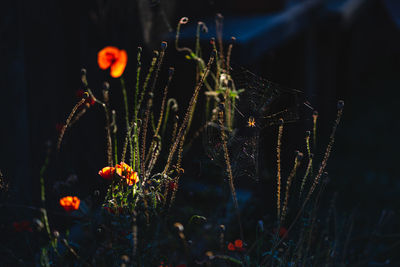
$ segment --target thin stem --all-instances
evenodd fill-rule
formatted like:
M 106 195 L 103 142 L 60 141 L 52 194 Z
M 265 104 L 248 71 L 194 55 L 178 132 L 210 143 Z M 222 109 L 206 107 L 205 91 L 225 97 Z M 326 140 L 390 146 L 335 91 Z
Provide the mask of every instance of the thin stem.
M 212 54 L 207 65 L 207 67 L 202 77 L 196 87 L 191 99 L 183 121 L 181 126 L 179 129 L 177 136 L 168 156 L 167 162 L 165 167 L 162 173 L 166 174 L 169 169 L 171 162 L 176 150 L 179 143 L 181 139 L 188 122 L 191 110 L 196 101 L 200 90 L 202 86 L 204 81 L 208 74 L 215 57 L 214 54 Z
M 233 176 L 230 160 L 228 148 L 227 147 L 226 136 L 224 128 L 223 118 L 224 118 L 223 110 L 219 110 L 219 120 L 221 135 L 222 143 L 224 152 L 224 156 L 226 164 L 226 170 L 228 174 L 229 181 L 229 185 L 231 192 L 238 220 L 240 231 L 241 240 L 244 240 L 243 230 L 241 222 L 240 213 L 236 192 L 234 185 Z
M 134 119 L 133 126 L 134 134 L 134 138 L 133 143 L 134 141 L 134 145 L 133 149 L 131 146 L 131 157 L 130 161 L 134 170 L 136 170 L 136 149 L 138 146 L 138 133 L 137 129 L 138 121 L 137 115 L 138 117 L 138 107 L 139 87 L 140 82 L 141 62 L 141 56 L 142 48 L 138 46 L 137 59 L 136 80 L 136 86 L 134 102 Z
M 278 221 L 281 216 L 281 142 L 283 131 L 283 119 L 280 119 L 279 122 L 278 136 L 277 147 L 276 152 L 277 150 L 277 215 Z
M 62 140 L 67 128 L 69 125 L 74 115 L 77 110 L 86 100 L 89 96 L 90 95 L 86 92 L 85 91 L 84 97 L 74 106 L 65 123 L 63 126 L 63 127 L 58 138 L 57 147 L 58 152 L 60 149 Z
M 49 163 L 51 150 L 50 147 L 48 147 L 46 153 L 46 157 L 44 163 L 41 168 L 40 173 L 41 196 L 41 198 L 42 209 L 41 210 L 46 229 L 48 235 L 51 241 L 53 239 L 51 235 L 50 228 L 48 220 L 47 211 L 45 207 L 46 197 L 45 193 L 45 189 L 44 174 L 48 167 Z

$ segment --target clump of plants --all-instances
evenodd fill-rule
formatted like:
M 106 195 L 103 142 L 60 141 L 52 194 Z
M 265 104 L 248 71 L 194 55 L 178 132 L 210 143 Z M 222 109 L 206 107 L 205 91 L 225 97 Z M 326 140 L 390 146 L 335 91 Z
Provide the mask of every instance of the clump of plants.
M 323 220 L 319 219 L 321 197 L 328 183 L 327 164 L 334 144 L 335 134 L 344 110 L 344 101 L 337 101 L 337 114 L 326 148 L 321 156 L 316 155 L 316 146 L 318 113 L 305 101 L 296 101 L 303 96 L 302 92 L 285 88 L 261 78 L 238 66 L 232 67 L 231 58 L 234 40 L 226 48 L 222 41 L 222 15 L 217 15 L 217 38 L 210 40 L 210 56 L 204 58 L 199 35 L 208 28 L 202 21 L 197 24 L 195 48 L 181 47 L 179 41 L 181 27 L 189 21 L 184 17 L 178 23 L 175 44 L 176 49 L 196 65 L 196 85 L 180 119 L 177 100 L 169 96 L 169 88 L 174 77 L 174 69 L 163 66 L 168 44 L 163 41 L 145 68 L 142 57 L 142 48 L 138 48 L 136 56 L 135 86 L 128 87 L 124 77 L 128 56 L 126 51 L 110 45 L 98 52 L 98 68 L 109 71 L 111 78 L 119 80 L 119 88 L 111 88 L 108 82 L 104 83 L 99 96 L 90 85 L 90 71 L 81 70 L 82 89 L 79 100 L 61 126 L 54 153 L 62 153 L 65 134 L 94 105 L 100 105 L 105 120 L 104 141 L 106 149 L 106 162 L 98 168 L 97 178 L 107 182 L 104 198 L 97 192 L 100 204 L 96 205 L 93 196 L 85 198 L 77 195 L 64 195 L 57 199 L 72 227 L 56 225 L 48 214 L 45 188 L 51 156 L 52 146 L 48 145 L 47 156 L 40 172 L 42 208 L 35 209 L 37 215 L 33 222 L 16 222 L 13 228 L 32 233 L 32 239 L 36 239 L 38 247 L 29 263 L 45 266 L 319 266 L 335 266 L 363 261 L 357 255 L 365 248 L 349 249 L 353 224 L 351 219 L 338 226 L 335 211 L 335 198 L 333 198 Z M 191 140 L 202 135 L 205 153 L 222 167 L 221 180 L 226 177 L 235 215 L 232 224 L 219 224 L 191 211 L 187 223 L 178 222 L 171 214 L 181 179 L 184 175 L 183 157 L 192 144 Z M 276 128 L 276 146 L 275 195 L 270 197 L 275 202 L 276 214 L 266 219 L 259 219 L 255 225 L 244 224 L 243 209 L 238 200 L 235 182 L 238 177 L 252 178 L 255 183 L 259 178 L 258 146 L 262 130 L 267 127 Z M 292 168 L 287 173 L 282 170 L 282 137 L 287 124 L 299 120 L 298 109 L 303 105 L 313 111 L 311 128 L 304 135 L 303 151 L 295 151 Z M 204 112 L 204 120 L 200 129 L 195 129 L 192 139 L 188 138 L 195 112 Z M 114 90 L 121 90 L 123 100 L 121 105 L 122 115 L 111 104 Z M 196 111 L 198 100 L 204 100 L 204 110 Z M 123 125 L 118 125 L 116 116 L 122 116 Z M 239 230 L 233 235 L 227 232 L 227 228 Z M 123 131 L 124 139 L 118 139 L 118 131 Z M 338 236 L 339 229 L 347 234 Z
M 95 231 L 100 231 L 109 236 L 92 248 L 92 254 L 88 254 L 84 260 L 72 247 L 64 253 L 74 255 L 77 261 L 87 262 L 88 258 L 92 258 L 92 264 L 109 264 L 123 255 L 127 255 L 128 262 L 135 263 L 151 262 L 155 250 L 147 248 L 153 246 L 158 250 L 151 242 L 138 242 L 138 225 L 140 225 L 140 236 L 144 233 L 153 234 L 153 227 L 158 227 L 160 218 L 165 215 L 173 202 L 178 188 L 178 182 L 184 171 L 182 167 L 182 153 L 185 137 L 188 131 L 197 99 L 205 79 L 213 63 L 215 56 L 211 55 L 194 89 L 192 97 L 188 104 L 182 120 L 177 119 L 178 104 L 176 100 L 168 97 L 168 89 L 174 74 L 174 68 L 169 68 L 166 83 L 163 90 L 159 89 L 159 79 L 167 46 L 167 42 L 162 42 L 160 50 L 155 51 L 148 68 L 143 76 L 141 57 L 142 49 L 138 47 L 135 88 L 127 89 L 125 81 L 122 76 L 127 62 L 127 53 L 115 47 L 106 47 L 98 53 L 98 64 L 101 69 L 110 69 L 111 77 L 119 79 L 123 97 L 125 139 L 121 143 L 117 137 L 116 111 L 109 105 L 112 94 L 109 84 L 105 81 L 102 92 L 102 97 L 95 95 L 89 86 L 86 70 L 82 70 L 82 83 L 84 92 L 81 99 L 74 107 L 62 128 L 58 139 L 57 150 L 62 150 L 62 141 L 66 131 L 72 123 L 76 123 L 81 115 L 78 110 L 87 103 L 97 104 L 103 107 L 106 121 L 105 131 L 107 152 L 107 165 L 100 169 L 98 175 L 109 182 L 108 189 L 102 207 L 102 223 L 98 222 L 93 226 L 99 228 Z M 40 261 L 46 265 L 53 259 L 63 258 L 58 251 L 57 239 L 48 231 L 51 247 L 45 248 Z M 79 209 L 80 199 L 76 196 L 66 196 L 60 199 L 60 204 L 68 212 Z M 162 98 L 160 103 L 154 103 L 155 92 L 162 92 Z M 105 255 L 101 252 L 103 247 L 110 246 L 114 249 Z M 114 240 L 115 233 L 119 233 L 122 229 L 126 229 L 118 240 Z M 155 257 L 155 261 L 160 262 L 160 257 Z

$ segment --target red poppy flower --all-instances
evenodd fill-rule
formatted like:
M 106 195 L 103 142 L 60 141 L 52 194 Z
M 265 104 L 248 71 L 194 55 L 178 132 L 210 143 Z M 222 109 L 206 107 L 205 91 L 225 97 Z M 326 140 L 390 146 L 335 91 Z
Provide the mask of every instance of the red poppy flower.
M 239 240 L 235 240 L 234 244 L 236 248 L 242 248 L 243 247 L 243 243 L 242 240 L 238 239 Z
M 127 63 L 127 54 L 125 50 L 121 50 L 115 47 L 111 46 L 107 46 L 100 51 L 98 53 L 98 64 L 100 68 L 104 70 L 110 68 L 110 73 L 112 77 L 116 78 L 120 77 L 123 73 Z
M 228 245 L 228 250 L 231 251 L 235 251 L 235 245 L 234 244 L 230 242 Z
M 30 222 L 28 221 L 22 221 L 18 222 L 14 222 L 13 224 L 13 227 L 15 232 L 20 232 L 27 231 L 32 232 L 32 227 L 31 229 Z
M 228 245 L 228 250 L 233 251 L 242 251 L 244 250 L 243 245 L 243 244 L 242 240 L 238 239 L 233 242 L 235 243 L 231 243 L 231 241 Z
M 110 179 L 114 176 L 115 170 L 115 168 L 113 167 L 105 167 L 101 170 L 100 170 L 98 174 L 103 178 L 106 179 Z
M 61 198 L 59 202 L 61 203 L 60 204 L 64 209 L 66 211 L 71 211 L 76 210 L 78 209 L 80 204 L 80 200 L 78 197 L 74 196 L 68 196 Z

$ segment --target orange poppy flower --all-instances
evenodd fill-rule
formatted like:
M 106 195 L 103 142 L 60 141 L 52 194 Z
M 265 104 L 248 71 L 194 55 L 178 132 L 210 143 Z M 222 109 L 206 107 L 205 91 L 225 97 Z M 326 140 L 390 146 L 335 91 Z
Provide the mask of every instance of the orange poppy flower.
M 115 168 L 113 167 L 105 167 L 101 170 L 100 170 L 98 174 L 103 178 L 106 179 L 110 179 L 114 176 Z
M 100 51 L 98 53 L 98 64 L 100 68 L 104 70 L 110 68 L 110 73 L 112 77 L 116 78 L 120 77 L 123 73 L 127 63 L 127 54 L 125 50 L 121 50 L 115 47 L 111 46 L 107 46 Z
M 116 172 L 118 175 L 126 179 L 127 184 L 130 186 L 137 183 L 139 180 L 137 173 L 138 172 L 134 172 L 132 168 L 127 164 L 123 162 L 120 163 L 115 166 Z
M 61 198 L 59 202 L 61 203 L 60 204 L 64 209 L 66 211 L 71 211 L 76 210 L 78 209 L 80 204 L 80 200 L 78 197 L 74 196 L 68 196 Z
M 117 174 L 121 176 L 125 176 L 128 173 L 133 171 L 133 169 L 127 164 L 123 162 L 119 163 L 121 164 L 118 164 L 115 166 Z

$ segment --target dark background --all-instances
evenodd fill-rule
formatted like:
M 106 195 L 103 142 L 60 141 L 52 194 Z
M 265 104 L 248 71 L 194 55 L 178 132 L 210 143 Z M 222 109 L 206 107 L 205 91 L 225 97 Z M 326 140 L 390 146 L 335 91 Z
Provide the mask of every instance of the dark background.
M 266 30 L 245 38 L 237 35 L 238 41 L 233 53 L 233 61 L 260 75 L 288 87 L 305 91 L 309 101 L 320 113 L 321 152 L 327 141 L 336 110 L 336 100 L 343 99 L 346 104 L 342 123 L 339 127 L 333 153 L 327 168 L 331 179 L 330 192 L 338 192 L 338 204 L 345 214 L 357 208 L 374 225 L 383 209 L 399 212 L 400 179 L 398 174 L 399 140 L 398 106 L 400 93 L 400 6 L 395 0 L 301 1 L 254 0 L 238 1 L 183 1 L 179 0 L 157 1 L 44 1 L 8 1 L 0 6 L 0 83 L 1 97 L 0 168 L 9 187 L 6 201 L 26 205 L 39 203 L 39 171 L 45 156 L 45 143 L 56 138 L 56 124 L 64 121 L 77 100 L 75 94 L 80 87 L 80 68 L 85 67 L 88 71 L 89 86 L 99 95 L 101 91 L 101 83 L 106 80 L 111 81 L 111 88 L 118 87 L 116 82 L 97 66 L 97 52 L 108 44 L 127 50 L 129 56 L 127 70 L 128 88 L 134 86 L 135 57 L 137 46 L 144 47 L 144 62 L 149 62 L 151 53 L 163 39 L 169 41 L 167 65 L 175 66 L 176 74 L 170 94 L 183 101 L 189 97 L 193 86 L 194 68 L 192 63 L 184 59 L 184 53 L 176 53 L 173 43 L 174 30 L 180 18 L 186 16 L 190 18 L 187 35 L 183 34 L 183 43 L 193 46 L 194 37 L 189 29 L 199 20 L 206 21 L 210 28 L 209 34 L 204 36 L 204 46 L 214 34 L 212 26 L 216 12 L 225 15 L 226 41 L 232 35 L 249 32 L 254 25 L 253 17 L 278 16 L 280 22 L 265 20 Z M 80 182 L 78 192 L 83 195 L 88 194 L 102 185 L 97 176 L 98 170 L 105 164 L 104 117 L 100 107 L 94 106 L 65 136 L 62 154 L 56 156 L 57 164 L 52 167 L 55 177 L 48 177 L 49 181 L 65 180 L 70 174 L 77 174 Z M 192 173 L 201 167 L 190 161 L 187 166 Z M 287 10 L 292 8 L 305 9 L 295 16 Z M 275 138 L 275 132 L 267 130 L 266 138 Z M 114 97 L 118 103 L 121 95 L 118 89 Z M 295 131 L 294 125 L 287 129 Z M 20 212 L 13 217 L 22 217 Z M 302 132 L 297 139 L 302 140 Z M 265 150 L 274 148 L 264 146 Z

